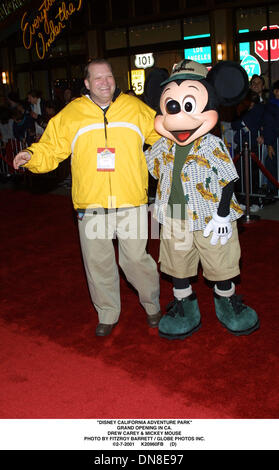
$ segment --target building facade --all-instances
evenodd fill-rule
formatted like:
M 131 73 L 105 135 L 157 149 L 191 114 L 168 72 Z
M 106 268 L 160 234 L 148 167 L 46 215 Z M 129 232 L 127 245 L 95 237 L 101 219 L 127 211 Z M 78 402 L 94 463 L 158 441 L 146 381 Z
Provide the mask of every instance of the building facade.
M 231 1 L 221 0 L 168 0 L 105 0 L 101 2 L 96 0 L 3 0 L 0 9 L 1 32 L 0 37 L 0 63 L 2 82 L 0 89 L 0 99 L 3 104 L 8 91 L 16 91 L 23 100 L 31 88 L 39 89 L 47 100 L 69 86 L 78 94 L 83 81 L 83 69 L 90 57 L 107 57 L 112 64 L 118 86 L 124 90 L 132 88 L 139 96 L 143 93 L 145 80 L 155 67 L 171 70 L 173 64 L 188 57 L 203 63 L 209 68 L 219 60 L 236 60 L 244 67 L 250 77 L 254 74 L 263 74 L 268 89 L 279 76 L 279 2 L 264 3 L 256 0 Z

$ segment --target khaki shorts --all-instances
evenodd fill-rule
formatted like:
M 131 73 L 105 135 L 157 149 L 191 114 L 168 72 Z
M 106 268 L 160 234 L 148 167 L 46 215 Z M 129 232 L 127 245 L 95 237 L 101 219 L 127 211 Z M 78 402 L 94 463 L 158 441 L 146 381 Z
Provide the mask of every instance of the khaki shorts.
M 169 275 L 179 278 L 186 278 L 196 276 L 198 272 L 199 262 L 201 262 L 204 277 L 211 281 L 220 281 L 230 279 L 240 274 L 239 263 L 241 251 L 239 242 L 237 225 L 236 221 L 232 222 L 232 236 L 225 245 L 221 245 L 220 241 L 214 246 L 210 244 L 212 233 L 206 239 L 203 235 L 203 231 L 189 232 L 189 227 L 188 220 L 168 219 L 166 225 L 162 226 L 160 248 L 159 261 L 161 264 L 161 271 Z

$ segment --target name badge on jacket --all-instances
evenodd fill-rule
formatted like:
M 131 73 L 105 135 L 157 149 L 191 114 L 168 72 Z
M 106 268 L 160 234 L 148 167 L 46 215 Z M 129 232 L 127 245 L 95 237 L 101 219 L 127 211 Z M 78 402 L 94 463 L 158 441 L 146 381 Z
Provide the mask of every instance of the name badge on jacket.
M 115 148 L 98 148 L 97 151 L 97 171 L 115 171 Z

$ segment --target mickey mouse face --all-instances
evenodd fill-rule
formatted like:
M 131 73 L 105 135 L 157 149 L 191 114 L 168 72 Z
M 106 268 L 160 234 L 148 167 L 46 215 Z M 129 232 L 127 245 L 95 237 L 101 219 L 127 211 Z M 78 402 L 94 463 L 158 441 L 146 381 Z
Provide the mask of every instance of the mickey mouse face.
M 216 110 L 205 110 L 208 100 L 208 92 L 205 86 L 199 80 L 185 80 L 179 83 L 172 81 L 167 83 L 161 95 L 160 102 L 161 115 L 157 115 L 155 119 L 155 128 L 158 133 L 174 141 L 179 145 L 184 146 L 192 142 L 199 137 L 204 135 L 214 128 L 218 120 L 218 114 Z

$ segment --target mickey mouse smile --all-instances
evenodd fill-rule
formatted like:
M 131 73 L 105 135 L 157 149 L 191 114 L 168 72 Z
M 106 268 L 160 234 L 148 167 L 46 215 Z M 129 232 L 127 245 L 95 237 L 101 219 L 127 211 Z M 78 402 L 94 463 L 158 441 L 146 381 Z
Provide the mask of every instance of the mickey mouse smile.
M 199 126 L 195 128 L 190 130 L 183 130 L 169 131 L 174 137 L 177 141 L 182 142 L 184 142 L 200 127 L 202 126 Z

